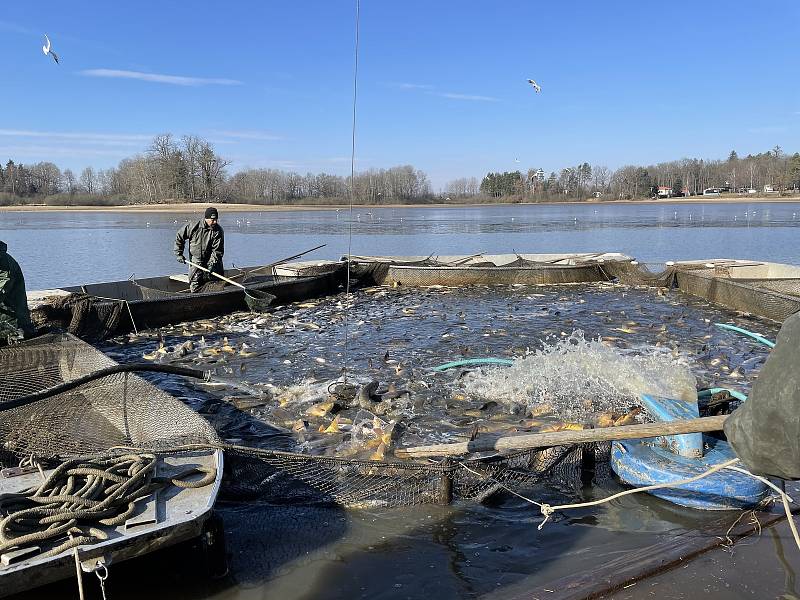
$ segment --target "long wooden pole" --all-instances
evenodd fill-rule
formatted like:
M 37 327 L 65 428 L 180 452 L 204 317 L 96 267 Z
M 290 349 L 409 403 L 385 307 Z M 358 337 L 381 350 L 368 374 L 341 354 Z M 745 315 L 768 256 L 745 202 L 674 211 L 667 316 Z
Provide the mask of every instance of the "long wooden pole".
M 193 267 L 210 274 L 230 284 L 240 288 L 243 290 L 248 291 L 246 287 L 243 285 L 224 276 L 210 270 L 200 265 L 189 260 L 186 260 L 186 263 Z
M 461 455 L 481 451 L 505 451 L 529 449 L 594 442 L 657 437 L 667 435 L 720 431 L 728 415 L 720 415 L 686 420 L 682 420 L 573 431 L 564 431 L 507 436 L 485 436 L 466 442 L 396 449 L 395 454 L 398 458 L 414 458 Z

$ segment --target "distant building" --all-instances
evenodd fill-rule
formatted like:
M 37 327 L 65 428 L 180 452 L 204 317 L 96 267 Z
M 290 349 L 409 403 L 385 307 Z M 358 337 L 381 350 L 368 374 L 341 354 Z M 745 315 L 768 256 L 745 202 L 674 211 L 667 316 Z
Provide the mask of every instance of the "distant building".
M 674 195 L 672 187 L 666 186 L 658 186 L 657 190 L 657 194 L 658 198 L 670 198 Z
M 534 174 L 534 179 L 539 182 L 543 182 L 545 179 L 545 172 L 540 167 Z
M 777 190 L 774 189 L 774 186 L 770 185 L 764 185 L 763 190 L 764 193 L 777 193 Z

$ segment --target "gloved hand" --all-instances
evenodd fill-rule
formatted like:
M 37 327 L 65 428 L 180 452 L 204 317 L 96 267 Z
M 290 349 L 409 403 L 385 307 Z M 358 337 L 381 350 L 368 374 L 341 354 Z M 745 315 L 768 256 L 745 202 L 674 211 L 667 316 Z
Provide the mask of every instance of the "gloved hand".
M 186 260 L 184 256 L 182 255 L 178 255 L 177 258 L 177 262 L 184 264 L 186 263 Z

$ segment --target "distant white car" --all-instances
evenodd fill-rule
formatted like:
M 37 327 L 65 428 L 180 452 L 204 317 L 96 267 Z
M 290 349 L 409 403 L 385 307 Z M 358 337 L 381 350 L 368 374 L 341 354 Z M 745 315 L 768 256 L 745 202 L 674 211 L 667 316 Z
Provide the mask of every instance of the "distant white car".
M 708 188 L 703 191 L 703 196 L 720 196 L 721 192 L 719 188 Z

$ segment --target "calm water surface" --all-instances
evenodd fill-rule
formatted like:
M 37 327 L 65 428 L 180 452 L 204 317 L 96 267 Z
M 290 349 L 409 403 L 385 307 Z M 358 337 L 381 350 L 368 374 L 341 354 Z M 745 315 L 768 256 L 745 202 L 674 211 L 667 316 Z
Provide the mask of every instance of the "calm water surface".
M 263 212 L 226 212 L 221 205 L 221 221 L 226 233 L 225 265 L 262 265 L 324 243 L 328 246 L 308 257 L 337 259 L 347 253 L 350 227 L 352 227 L 352 254 L 433 254 L 581 252 L 615 251 L 628 254 L 646 262 L 722 257 L 800 263 L 800 203 L 728 204 L 724 203 L 660 204 L 648 205 L 530 205 L 430 208 L 354 208 L 352 222 L 346 210 Z M 201 218 L 201 208 L 195 213 L 3 212 L 0 235 L 23 268 L 29 290 L 91 282 L 160 275 L 179 271 L 172 254 L 175 231 L 187 221 Z

